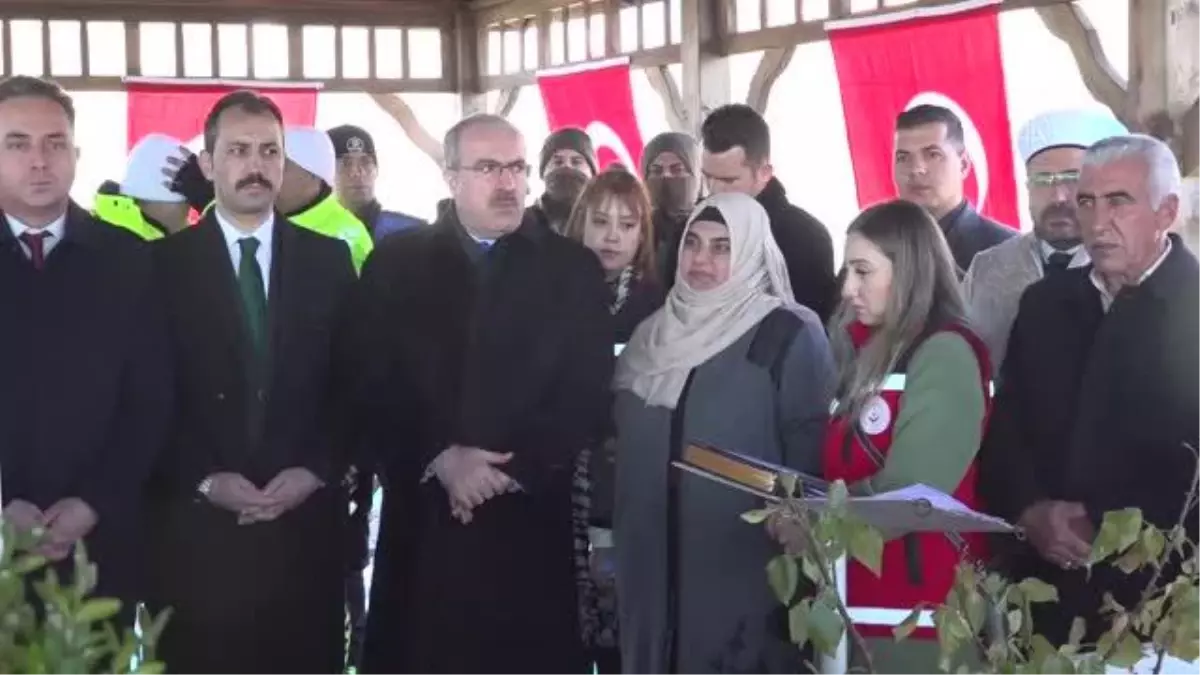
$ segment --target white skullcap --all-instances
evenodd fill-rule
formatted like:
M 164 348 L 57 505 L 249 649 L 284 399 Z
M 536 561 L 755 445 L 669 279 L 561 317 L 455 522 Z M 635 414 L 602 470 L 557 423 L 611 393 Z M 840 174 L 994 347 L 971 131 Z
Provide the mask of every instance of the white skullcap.
M 137 142 L 130 152 L 128 159 L 125 176 L 120 185 L 121 194 L 134 199 L 147 201 L 176 203 L 185 202 L 184 196 L 170 190 L 164 183 L 167 179 L 162 170 L 168 167 L 167 159 L 173 157 L 182 161 L 188 158 L 180 140 L 163 134 L 153 133 L 147 135 Z
M 1129 134 L 1128 129 L 1107 111 L 1094 109 L 1075 109 L 1049 112 L 1033 118 L 1022 127 L 1018 136 L 1018 147 L 1023 162 L 1027 163 L 1033 156 L 1046 149 L 1065 146 L 1087 148 L 1097 142 L 1106 138 Z
M 327 133 L 313 127 L 288 127 L 285 132 L 285 150 L 286 158 L 330 185 L 335 183 L 336 160 L 334 147 Z

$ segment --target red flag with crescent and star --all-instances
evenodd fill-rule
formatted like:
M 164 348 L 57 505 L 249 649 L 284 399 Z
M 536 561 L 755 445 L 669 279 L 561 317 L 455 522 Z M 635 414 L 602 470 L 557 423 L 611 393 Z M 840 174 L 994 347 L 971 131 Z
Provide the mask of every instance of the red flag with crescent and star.
M 563 127 L 577 127 L 586 131 L 596 148 L 601 169 L 618 162 L 634 173 L 639 173 L 643 144 L 633 101 L 629 62 L 627 57 L 600 62 L 568 66 L 538 73 L 537 79 L 551 133 Z
M 196 138 L 202 136 L 204 120 L 215 103 L 224 95 L 239 89 L 251 89 L 270 98 L 278 105 L 287 125 L 314 126 L 316 119 L 318 87 L 310 84 L 296 85 L 281 83 L 169 80 L 130 78 L 125 81 L 127 96 L 127 147 L 131 148 L 144 136 L 151 133 L 162 133 L 178 139 L 195 151 Z
M 832 21 L 826 24 L 837 70 L 860 207 L 896 196 L 893 180 L 893 143 L 895 119 L 900 112 L 920 104 L 938 105 L 952 110 L 963 122 L 966 149 L 973 165 L 965 187 L 967 199 L 982 213 L 1002 223 L 1019 226 L 1018 204 L 1011 131 L 1000 45 L 998 13 L 999 0 L 968 0 L 955 4 L 899 10 L 880 16 Z

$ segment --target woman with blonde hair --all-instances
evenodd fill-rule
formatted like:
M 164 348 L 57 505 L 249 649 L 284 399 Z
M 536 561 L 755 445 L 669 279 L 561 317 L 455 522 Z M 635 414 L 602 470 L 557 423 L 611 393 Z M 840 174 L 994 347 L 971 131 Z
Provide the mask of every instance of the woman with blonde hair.
M 582 243 L 598 256 L 610 287 L 615 349 L 619 349 L 628 341 L 636 326 L 662 305 L 664 293 L 656 275 L 655 239 L 648 196 L 641 182 L 625 169 L 612 167 L 589 181 L 577 200 L 564 229 L 565 235 Z M 581 631 L 598 673 L 621 672 L 616 633 L 615 593 L 611 572 L 603 569 L 611 559 L 611 495 L 613 487 L 611 446 L 599 450 L 587 449 L 580 453 L 575 469 L 573 499 Z
M 951 494 L 970 507 L 979 507 L 976 491 L 976 458 L 990 403 L 991 368 L 985 345 L 969 327 L 952 254 L 936 222 L 922 207 L 902 199 L 874 205 L 861 213 L 849 227 L 845 247 L 842 300 L 829 328 L 838 373 L 838 388 L 824 447 L 824 478 L 845 480 L 852 494 L 873 494 L 921 483 Z M 981 537 L 934 534 L 909 534 L 885 543 L 880 578 L 857 563 L 850 563 L 847 580 L 848 600 L 857 629 L 870 641 L 880 672 L 927 672 L 936 667 L 937 643 L 920 643 L 921 638 L 933 637 L 932 628 L 919 628 L 909 643 L 893 644 L 891 628 L 920 602 L 942 603 L 952 583 L 956 565 L 962 556 L 983 556 Z
M 820 470 L 820 449 L 834 380 L 828 341 L 816 313 L 794 303 L 785 261 L 771 234 L 767 213 L 751 196 L 733 193 L 711 196 L 696 208 L 684 229 L 676 279 L 664 306 L 639 326 L 618 361 L 614 387 L 617 434 L 614 533 L 622 666 L 626 672 L 685 673 L 728 672 L 799 672 L 803 665 L 800 651 L 788 640 L 786 610 L 771 594 L 762 570 L 778 548 L 763 529 L 747 526 L 738 515 L 762 505 L 756 496 L 678 470 L 671 465 L 689 445 L 706 446 L 813 473 Z
M 655 240 L 650 202 L 645 189 L 636 176 L 621 168 L 610 168 L 590 181 L 577 200 L 564 229 L 565 235 L 582 243 L 596 253 L 606 274 L 612 293 L 611 309 L 615 325 L 615 343 L 622 344 L 627 342 L 635 327 L 662 304 L 664 292 L 656 274 Z

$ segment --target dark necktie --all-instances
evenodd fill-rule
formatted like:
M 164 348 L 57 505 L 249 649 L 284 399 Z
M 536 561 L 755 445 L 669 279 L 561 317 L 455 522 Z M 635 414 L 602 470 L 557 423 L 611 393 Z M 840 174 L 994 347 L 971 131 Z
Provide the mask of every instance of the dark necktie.
M 1044 265 L 1044 271 L 1047 276 L 1067 270 L 1073 257 L 1070 253 L 1058 251 L 1051 254 L 1046 261 Z
M 246 237 L 238 240 L 241 256 L 238 268 L 238 284 L 250 339 L 256 357 L 260 357 L 265 353 L 266 337 L 267 300 L 264 289 L 263 273 L 255 256 L 261 242 L 255 237 Z
M 30 260 L 35 270 L 43 270 L 45 263 L 45 240 L 51 236 L 51 233 L 43 231 L 38 232 L 32 231 L 27 231 L 18 236 L 19 238 L 29 250 L 30 254 Z

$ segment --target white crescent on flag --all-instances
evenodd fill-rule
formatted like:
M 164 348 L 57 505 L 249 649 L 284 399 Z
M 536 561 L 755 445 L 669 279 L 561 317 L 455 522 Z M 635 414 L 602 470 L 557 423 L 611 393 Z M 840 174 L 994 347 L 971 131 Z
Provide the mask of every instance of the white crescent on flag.
M 951 98 L 940 92 L 932 91 L 922 91 L 915 96 L 905 105 L 905 110 L 924 104 L 940 106 L 950 110 L 959 118 L 963 127 L 965 148 L 972 165 L 977 187 L 976 209 L 982 211 L 986 202 L 989 185 L 989 167 L 986 149 L 978 129 L 973 120 L 964 108 Z
M 618 157 L 620 162 L 630 171 L 636 174 L 640 170 L 634 164 L 631 154 L 622 139 L 606 122 L 596 120 L 589 123 L 585 130 L 597 148 L 604 146 L 610 148 Z

